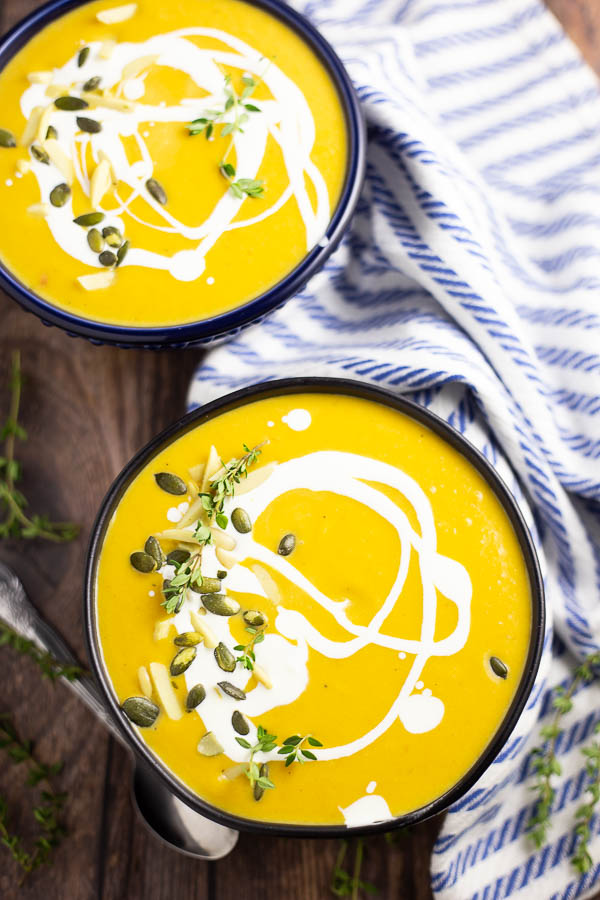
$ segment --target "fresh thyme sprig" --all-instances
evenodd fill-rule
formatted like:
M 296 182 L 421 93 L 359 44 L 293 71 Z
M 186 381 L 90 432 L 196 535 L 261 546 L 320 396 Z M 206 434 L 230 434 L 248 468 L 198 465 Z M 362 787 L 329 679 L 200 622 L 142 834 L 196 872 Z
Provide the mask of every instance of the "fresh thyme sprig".
M 316 760 L 317 758 L 314 753 L 303 746 L 306 743 L 313 747 L 321 747 L 324 745 L 310 734 L 304 736 L 298 735 L 294 735 L 286 738 L 277 753 L 286 756 L 285 764 L 286 768 L 295 762 L 303 763 L 307 760 Z
M 253 636 L 249 643 L 245 645 L 238 644 L 233 649 L 242 653 L 237 658 L 237 662 L 241 664 L 247 670 L 253 671 L 256 660 L 254 650 L 255 645 L 264 641 L 264 633 L 266 629 L 266 625 L 260 628 L 249 626 L 244 630 Z
M 202 500 L 202 504 L 210 520 L 214 514 L 217 525 L 224 529 L 228 523 L 228 519 L 224 512 L 224 502 L 226 498 L 234 495 L 236 485 L 240 483 L 243 478 L 247 477 L 249 467 L 256 462 L 261 453 L 261 449 L 268 441 L 264 441 L 250 449 L 246 444 L 242 444 L 246 453 L 240 458 L 234 458 L 226 463 L 222 462 L 222 467 L 209 482 L 210 491 L 198 494 Z
M 595 809 L 600 800 L 600 742 L 595 741 L 588 747 L 584 748 L 581 752 L 586 758 L 586 770 L 590 780 L 587 790 L 591 798 L 578 808 L 575 815 L 577 822 L 575 829 L 577 840 L 575 851 L 571 859 L 574 868 L 582 875 L 586 874 L 591 868 L 593 864 L 593 860 L 588 850 L 588 846 L 591 835 L 591 824 Z M 594 727 L 594 734 L 600 734 L 600 722 Z
M 559 776 L 563 770 L 556 756 L 557 741 L 562 731 L 560 724 L 561 718 L 573 708 L 572 698 L 579 685 L 594 678 L 594 669 L 600 668 L 600 653 L 595 653 L 590 655 L 576 668 L 571 681 L 567 687 L 562 686 L 556 687 L 552 705 L 555 712 L 550 724 L 542 729 L 540 733 L 546 743 L 532 750 L 533 766 L 537 776 L 537 782 L 533 789 L 537 794 L 534 812 L 528 824 L 530 835 L 538 849 L 545 843 L 550 825 L 550 814 L 556 791 L 551 784 L 552 776 Z
M 41 669 L 43 676 L 53 681 L 60 677 L 64 677 L 71 681 L 76 680 L 88 674 L 86 670 L 77 665 L 58 662 L 50 653 L 41 650 L 31 641 L 14 632 L 10 627 L 0 621 L 0 647 L 9 646 L 23 655 L 30 657 Z
M 349 846 L 349 841 L 344 839 L 340 843 L 340 847 L 331 878 L 330 889 L 333 894 L 338 897 L 349 897 L 353 900 L 357 900 L 360 891 L 373 894 L 379 893 L 377 887 L 371 883 L 365 881 L 360 878 L 361 871 L 364 858 L 365 842 L 363 838 L 357 838 L 355 848 L 352 872 L 343 867 L 344 862 Z
M 11 397 L 8 417 L 0 433 L 0 440 L 4 442 L 4 455 L 0 457 L 0 509 L 4 509 L 4 517 L 0 524 L 0 538 L 41 538 L 56 542 L 64 542 L 72 540 L 78 533 L 79 527 L 69 522 L 52 522 L 47 516 L 36 514 L 29 516 L 24 511 L 29 502 L 16 486 L 21 476 L 21 465 L 15 458 L 15 446 L 17 440 L 25 441 L 27 437 L 26 431 L 19 423 L 19 416 L 23 381 L 22 377 L 19 351 L 15 351 L 12 357 L 10 384 Z
M 250 751 L 250 758 L 247 766 L 244 771 L 249 780 L 252 790 L 257 786 L 263 789 L 274 789 L 275 785 L 266 774 L 261 774 L 260 767 L 254 760 L 255 754 L 259 752 L 269 752 L 276 748 L 276 735 L 269 734 L 263 726 L 259 725 L 257 729 L 257 743 L 253 745 L 243 737 L 236 737 L 236 740 L 240 746 Z
M 38 761 L 34 756 L 31 742 L 20 738 L 8 714 L 0 714 L 0 748 L 4 749 L 15 764 L 25 763 L 28 768 L 27 785 L 33 789 L 46 782 L 46 789 L 41 791 L 41 801 L 33 809 L 33 815 L 40 827 L 41 832 L 35 840 L 33 850 L 26 850 L 22 838 L 11 832 L 9 821 L 9 811 L 6 799 L 0 795 L 0 843 L 6 847 L 17 864 L 21 867 L 24 879 L 27 875 L 48 862 L 52 852 L 60 843 L 66 832 L 59 818 L 67 796 L 63 793 L 56 793 L 52 790 L 50 779 L 61 771 L 62 763 L 46 765 Z
M 187 126 L 190 136 L 195 136 L 204 133 L 206 140 L 210 139 L 217 124 L 222 124 L 219 136 L 223 137 L 238 132 L 243 133 L 243 126 L 249 119 L 248 113 L 261 112 L 254 104 L 247 102 L 260 82 L 249 75 L 242 75 L 242 81 L 244 85 L 241 95 L 238 95 L 232 83 L 231 74 L 224 76 L 225 85 L 224 89 L 225 101 L 222 108 L 206 110 L 202 116 L 194 120 Z M 233 117 L 231 122 L 223 122 L 224 118 L 233 109 Z
M 200 588 L 202 583 L 201 565 L 202 557 L 202 547 L 197 551 L 192 553 L 188 559 L 181 563 L 173 562 L 176 573 L 172 579 L 164 581 L 162 590 L 165 598 L 161 604 L 169 614 L 175 614 L 179 612 L 188 590 Z
M 222 161 L 220 165 L 220 171 L 229 183 L 230 189 L 236 198 L 241 199 L 246 195 L 252 198 L 256 198 L 261 197 L 264 193 L 264 179 L 258 179 L 241 178 L 234 180 L 236 176 L 236 168 L 230 163 Z

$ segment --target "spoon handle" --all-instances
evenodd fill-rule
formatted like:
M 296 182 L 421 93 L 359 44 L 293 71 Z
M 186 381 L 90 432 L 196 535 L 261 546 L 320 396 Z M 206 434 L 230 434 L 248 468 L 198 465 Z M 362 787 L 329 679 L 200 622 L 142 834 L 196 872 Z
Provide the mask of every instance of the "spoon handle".
M 0 619 L 16 633 L 34 643 L 40 650 L 50 653 L 57 661 L 67 664 L 79 665 L 78 661 L 64 640 L 40 615 L 29 600 L 20 581 L 9 568 L 0 561 Z M 63 677 L 62 681 L 74 692 L 103 723 L 115 738 L 126 746 L 124 739 L 104 706 L 98 689 L 90 677 L 86 677 L 72 681 Z

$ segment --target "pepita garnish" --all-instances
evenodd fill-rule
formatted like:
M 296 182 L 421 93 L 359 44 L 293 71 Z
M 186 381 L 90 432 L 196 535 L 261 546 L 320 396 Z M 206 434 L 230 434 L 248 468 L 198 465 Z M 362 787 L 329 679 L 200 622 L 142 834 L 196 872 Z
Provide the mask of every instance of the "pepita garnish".
M 215 578 L 203 577 L 201 586 L 201 590 L 202 594 L 206 594 L 217 593 L 221 590 L 221 584 L 220 580 Z
M 155 178 L 149 178 L 146 182 L 146 187 L 149 193 L 159 204 L 164 205 L 167 203 L 167 196 L 165 191 L 161 184 Z
M 78 67 L 82 67 L 85 63 L 88 57 L 90 52 L 90 47 L 85 45 L 79 52 L 77 58 L 77 63 Z
M 292 533 L 288 533 L 282 537 L 278 547 L 277 552 L 279 555 L 286 556 L 290 555 L 294 550 L 296 546 L 296 536 Z
M 156 566 L 156 561 L 146 551 L 135 551 L 130 556 L 130 563 L 134 569 L 142 573 L 147 574 L 155 570 Z
M 57 140 L 58 138 L 58 131 L 53 125 L 49 125 L 46 131 L 45 139 L 48 140 L 48 139 Z
M 116 257 L 114 253 L 108 250 L 105 250 L 100 253 L 99 257 L 99 261 L 103 266 L 108 267 L 115 265 L 116 261 Z
M 105 219 L 104 213 L 100 212 L 91 212 L 89 213 L 80 215 L 73 219 L 73 222 L 78 225 L 84 227 L 89 227 L 97 225 Z
M 175 549 L 168 553 L 166 559 L 168 564 L 176 565 L 180 565 L 187 561 L 190 556 L 190 552 L 186 550 L 182 549 Z
M 232 653 L 222 641 L 217 646 L 214 651 L 216 662 L 223 671 L 232 672 L 236 669 L 236 660 Z
M 180 496 L 187 494 L 187 486 L 183 479 L 173 473 L 167 472 L 155 473 L 154 477 L 157 484 L 162 490 L 170 494 Z
M 48 153 L 41 147 L 33 143 L 31 147 L 31 152 L 34 158 L 41 163 L 49 165 L 50 159 Z
M 152 700 L 147 697 L 130 697 L 125 700 L 121 706 L 122 709 L 129 719 L 133 723 L 140 727 L 149 727 L 154 724 L 159 713 L 159 708 Z
M 197 652 L 195 647 L 185 647 L 177 653 L 170 663 L 170 674 L 175 677 L 184 673 L 194 660 Z
M 185 632 L 177 635 L 174 640 L 174 645 L 181 647 L 192 647 L 197 645 L 203 641 L 202 635 L 194 631 L 189 632 Z
M 62 207 L 68 202 L 71 192 L 69 185 L 65 183 L 61 183 L 51 190 L 49 197 L 51 204 L 56 207 Z
M 114 248 L 120 247 L 123 241 L 120 231 L 114 226 L 105 226 L 102 231 L 102 235 L 108 245 Z
M 87 117 L 77 116 L 76 121 L 78 126 L 81 131 L 92 134 L 99 133 L 102 129 L 101 123 L 96 120 Z
M 231 720 L 233 729 L 239 734 L 244 736 L 249 733 L 250 729 L 249 725 L 242 713 L 237 710 L 235 710 L 232 715 L 232 719 Z
M 216 615 L 228 617 L 237 614 L 240 610 L 240 604 L 233 599 L 223 594 L 215 593 L 203 594 L 201 599 L 204 606 L 208 611 Z
M 207 732 L 200 740 L 198 744 L 198 752 L 206 756 L 214 756 L 224 752 L 222 747 L 212 732 Z
M 91 228 L 87 234 L 87 241 L 89 246 L 93 252 L 98 254 L 103 250 L 104 241 L 101 234 L 99 230 L 95 228 Z
M 254 628 L 258 628 L 262 626 L 266 623 L 266 618 L 263 613 L 257 610 L 246 610 L 243 614 L 243 619 L 246 625 Z
M 508 674 L 508 668 L 504 662 L 496 656 L 492 656 L 489 661 L 490 667 L 496 676 L 503 679 L 506 679 Z
M 240 533 L 245 534 L 251 532 L 252 528 L 252 523 L 249 515 L 242 507 L 236 507 L 231 514 L 231 521 L 235 529 Z
M 119 266 L 125 257 L 128 251 L 130 243 L 127 239 L 119 248 L 116 255 L 116 266 Z
M 206 692 L 204 686 L 201 684 L 196 684 L 188 693 L 185 704 L 187 711 L 191 711 L 202 703 L 206 696 Z
M 258 781 L 254 783 L 253 791 L 254 801 L 260 801 L 264 793 L 265 789 Z M 267 779 L 269 778 L 269 767 L 268 763 L 261 763 L 259 770 L 259 777 Z
M 164 563 L 164 557 L 159 541 L 153 536 L 149 536 L 144 547 L 145 552 L 151 556 L 155 560 L 157 568 L 161 568 Z
M 59 109 L 65 111 L 76 111 L 84 109 L 88 107 L 88 103 L 81 98 L 72 96 L 62 96 L 56 98 L 54 101 L 54 105 Z
M 0 128 L 0 147 L 5 148 L 12 148 L 16 147 L 16 139 L 14 135 L 10 131 L 6 129 Z
M 91 92 L 97 89 L 101 82 L 101 76 L 93 76 L 84 83 L 83 88 L 83 92 Z
M 234 699 L 241 701 L 246 699 L 246 693 L 242 690 L 229 682 L 226 681 L 218 682 L 219 688 L 226 694 Z
M 226 570 L 221 569 L 217 571 L 217 579 L 222 580 L 226 578 L 228 574 Z

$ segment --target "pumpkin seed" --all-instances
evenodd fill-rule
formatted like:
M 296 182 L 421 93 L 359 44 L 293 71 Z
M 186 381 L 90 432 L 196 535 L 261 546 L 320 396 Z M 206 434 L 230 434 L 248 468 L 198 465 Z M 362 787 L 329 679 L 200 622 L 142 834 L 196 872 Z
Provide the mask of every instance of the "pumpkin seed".
M 82 67 L 85 63 L 89 55 L 90 51 L 89 46 L 84 46 L 79 52 L 77 58 L 77 63 L 78 67 Z
M 240 735 L 245 735 L 249 734 L 250 729 L 248 723 L 242 713 L 237 710 L 233 712 L 231 721 L 233 729 Z
M 57 140 L 58 138 L 58 133 L 57 129 L 53 126 L 49 125 L 46 132 L 45 138 L 46 140 L 50 139 Z
M 218 685 L 224 693 L 233 698 L 240 701 L 246 699 L 246 694 L 245 692 L 229 682 L 223 681 L 218 683 Z
M 113 252 L 108 250 L 104 250 L 99 256 L 99 262 L 104 266 L 109 267 L 113 266 L 116 262 L 116 257 Z
M 252 528 L 252 523 L 249 514 L 242 508 L 238 507 L 233 510 L 231 514 L 231 521 L 235 529 L 240 533 L 245 534 L 251 532 Z
M 176 565 L 180 565 L 184 563 L 189 559 L 190 555 L 189 551 L 181 549 L 173 550 L 167 555 L 166 560 L 168 564 Z
M 115 226 L 105 226 L 102 231 L 102 235 L 110 247 L 120 247 L 123 241 L 120 231 Z
M 260 785 L 256 782 L 253 788 L 253 794 L 255 801 L 260 801 L 264 793 L 265 788 Z M 260 765 L 259 772 L 259 777 L 268 779 L 269 775 L 269 767 L 268 763 L 264 763 Z
M 198 744 L 198 752 L 205 756 L 215 756 L 225 751 L 212 732 L 207 732 L 200 740 Z
M 65 111 L 75 111 L 84 109 L 88 107 L 88 103 L 84 100 L 82 98 L 70 96 L 62 96 L 54 99 L 54 105 L 59 109 Z
M 51 204 L 55 207 L 62 207 L 67 203 L 71 193 L 70 187 L 65 183 L 61 183 L 52 190 L 49 197 Z
M 221 588 L 221 582 L 217 579 L 210 578 L 204 577 L 201 584 L 201 594 L 213 594 L 219 592 Z
M 170 674 L 175 677 L 184 673 L 194 660 L 197 652 L 195 647 L 185 647 L 177 653 L 170 663 Z
M 222 569 L 217 571 L 217 578 L 220 580 L 224 580 L 227 576 L 227 571 Z
M 99 133 L 102 129 L 101 123 L 94 119 L 86 117 L 78 116 L 76 120 L 78 126 L 81 131 L 92 134 Z
M 205 594 L 201 598 L 204 606 L 208 611 L 216 615 L 223 616 L 232 616 L 239 612 L 240 608 L 240 604 L 236 601 L 223 594 L 215 593 Z
M 156 567 L 156 563 L 152 556 L 143 551 L 136 551 L 130 555 L 130 563 L 134 569 L 135 569 L 139 572 L 146 574 L 152 572 Z
M 146 181 L 146 187 L 151 196 L 161 205 L 165 205 L 167 202 L 167 196 L 165 191 L 161 184 L 155 178 L 151 178 Z
M 162 490 L 170 494 L 180 496 L 187 493 L 187 485 L 180 477 L 172 473 L 166 472 L 155 473 L 154 477 L 157 484 Z
M 129 719 L 132 722 L 140 727 L 149 727 L 153 725 L 159 713 L 159 707 L 150 699 L 146 697 L 130 697 L 125 700 L 121 706 L 122 709 Z
M 104 243 L 104 241 L 99 230 L 95 228 L 93 228 L 88 231 L 87 236 L 87 240 L 88 244 L 93 252 L 99 254 L 102 250 Z
M 508 674 L 508 668 L 503 661 L 498 658 L 499 657 L 491 656 L 489 662 L 490 666 L 495 675 L 503 679 L 506 679 Z
M 105 216 L 103 212 L 90 212 L 92 213 L 83 214 L 73 219 L 74 223 L 83 227 L 89 227 L 94 226 L 102 222 Z
M 0 147 L 7 148 L 11 148 L 16 147 L 16 138 L 10 131 L 6 129 L 0 128 Z
M 277 552 L 279 555 L 286 556 L 290 555 L 294 550 L 296 546 L 296 538 L 294 534 L 288 533 L 282 538 L 279 544 Z
M 202 703 L 206 696 L 206 692 L 204 686 L 201 684 L 196 684 L 189 692 L 187 696 L 185 705 L 187 710 L 191 711 Z
M 33 144 L 30 149 L 33 156 L 39 162 L 44 164 L 49 165 L 50 159 L 48 153 L 41 147 L 35 144 Z
M 117 259 L 116 265 L 119 266 L 125 257 L 128 251 L 130 245 L 130 241 L 125 241 L 119 248 L 116 255 Z
M 246 610 L 243 614 L 243 619 L 246 625 L 253 627 L 260 627 L 264 625 L 266 621 L 265 616 L 260 611 L 256 610 Z
M 194 631 L 189 632 L 185 632 L 177 635 L 174 640 L 174 645 L 182 647 L 192 647 L 197 645 L 202 642 L 203 638 L 202 635 Z
M 236 660 L 231 651 L 226 646 L 224 643 L 220 642 L 217 646 L 214 651 L 216 662 L 223 671 L 232 672 L 235 670 L 236 664 Z
M 145 552 L 151 556 L 155 560 L 157 569 L 161 568 L 164 563 L 164 556 L 160 545 L 157 539 L 153 536 L 149 536 L 144 547 Z
M 101 82 L 101 76 L 93 76 L 84 83 L 83 88 L 83 92 L 91 92 L 97 89 Z

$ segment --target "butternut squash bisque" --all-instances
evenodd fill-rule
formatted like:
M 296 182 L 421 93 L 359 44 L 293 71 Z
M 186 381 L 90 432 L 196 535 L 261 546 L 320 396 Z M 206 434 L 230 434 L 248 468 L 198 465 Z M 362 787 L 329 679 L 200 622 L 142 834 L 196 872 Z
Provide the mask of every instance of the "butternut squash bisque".
M 168 326 L 205 319 L 244 304 L 285 278 L 324 237 L 339 198 L 346 171 L 347 141 L 345 114 L 336 88 L 323 63 L 295 31 L 260 7 L 238 0 L 141 0 L 120 6 L 98 0 L 82 4 L 44 27 L 12 59 L 0 74 L 2 113 L 0 136 L 0 260 L 23 284 L 52 305 L 89 320 L 127 326 Z
M 99 552 L 94 593 L 100 653 L 124 715 L 173 774 L 210 804 L 242 817 L 284 823 L 360 825 L 385 820 L 420 808 L 452 788 L 483 754 L 506 714 L 523 674 L 532 632 L 532 597 L 526 562 L 507 513 L 486 480 L 456 449 L 422 424 L 378 402 L 346 395 L 303 393 L 254 400 L 197 425 L 155 455 L 128 485 L 109 523 Z

